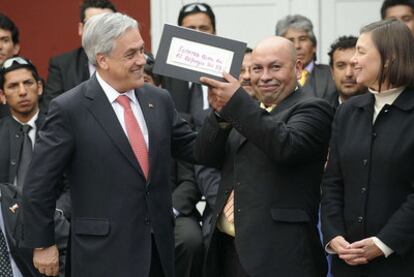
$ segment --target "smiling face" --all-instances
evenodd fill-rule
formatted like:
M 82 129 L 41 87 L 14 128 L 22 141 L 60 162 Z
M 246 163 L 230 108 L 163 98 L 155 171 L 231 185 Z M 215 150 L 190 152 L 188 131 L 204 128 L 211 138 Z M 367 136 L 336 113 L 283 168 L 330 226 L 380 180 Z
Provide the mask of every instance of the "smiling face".
M 338 49 L 333 53 L 332 60 L 332 76 L 334 80 L 337 89 L 339 93 L 342 100 L 345 100 L 352 96 L 362 93 L 364 90 L 364 85 L 356 83 L 356 78 L 354 69 L 354 65 L 351 60 L 355 52 L 355 48 L 349 48 L 347 49 Z
M 144 82 L 144 65 L 147 63 L 144 55 L 144 43 L 138 30 L 134 28 L 130 28 L 121 36 L 115 40 L 113 49 L 109 55 L 105 55 L 101 53 L 97 53 L 97 61 L 98 65 L 97 70 L 102 78 L 112 86 L 116 90 L 120 93 L 143 86 Z
M 251 81 L 253 88 L 257 94 L 258 99 L 267 106 L 271 106 L 280 102 L 293 91 L 297 85 L 297 80 L 300 76 L 301 62 L 295 58 L 293 46 L 290 42 L 283 38 L 279 37 L 272 37 L 259 43 L 253 52 L 252 57 L 252 62 Z
M 354 70 L 355 70 L 356 80 L 357 83 L 371 88 L 375 90 L 379 90 L 379 75 L 381 64 L 381 59 L 380 54 L 373 42 L 371 37 L 371 33 L 367 32 L 368 33 L 362 33 L 358 39 L 356 46 L 356 50 L 354 56 L 352 57 L 352 61 L 355 65 Z
M 9 105 L 12 115 L 19 119 L 22 122 L 26 122 L 33 117 L 38 110 L 38 97 L 42 94 L 43 88 L 41 81 L 36 81 L 31 71 L 25 68 L 21 68 L 5 73 L 4 78 L 4 84 L 2 89 L 0 92 L 0 96 L 1 100 Z

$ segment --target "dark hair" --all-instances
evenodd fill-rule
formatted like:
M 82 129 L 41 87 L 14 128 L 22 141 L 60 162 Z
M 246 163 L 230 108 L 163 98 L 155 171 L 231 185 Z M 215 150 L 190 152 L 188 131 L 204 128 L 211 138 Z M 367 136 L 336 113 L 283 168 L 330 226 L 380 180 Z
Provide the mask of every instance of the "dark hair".
M 19 42 L 19 31 L 17 27 L 11 19 L 2 13 L 0 13 L 0 28 L 11 32 L 11 33 L 13 44 L 18 44 Z
M 149 52 L 145 52 L 144 54 L 146 59 L 146 63 L 144 66 L 144 71 L 146 74 L 151 76 L 156 86 L 160 86 L 161 82 L 161 76 L 157 75 L 158 74 L 153 73 L 153 69 L 155 61 L 153 54 Z
M 245 54 L 252 53 L 253 51 L 253 49 L 247 46 L 246 47 L 244 53 Z
M 0 88 L 4 89 L 5 76 L 7 73 L 18 69 L 25 68 L 32 72 L 33 78 L 37 81 L 41 81 L 41 77 L 40 77 L 36 68 L 29 59 L 20 56 L 16 56 L 5 60 L 3 64 L 0 69 Z M 4 68 L 7 63 L 8 60 L 13 60 L 15 59 L 19 59 L 24 61 L 25 63 L 24 64 L 17 61 L 13 61 L 9 67 L 5 68 Z
M 381 85 L 386 81 L 394 87 L 407 86 L 414 86 L 414 78 L 413 74 L 414 70 L 414 39 L 408 27 L 400 21 L 396 19 L 386 19 L 388 20 L 377 21 L 361 28 L 360 34 L 366 33 L 370 33 L 372 41 L 380 55 L 380 69 L 378 75 L 379 91 L 381 91 Z
M 381 11 L 381 18 L 384 19 L 385 19 L 387 9 L 394 6 L 400 5 L 409 6 L 414 14 L 414 1 L 412 0 L 385 0 L 382 5 L 381 8 L 380 13 Z
M 178 21 L 178 25 L 181 26 L 184 18 L 189 15 L 199 13 L 203 13 L 207 15 L 210 19 L 213 29 L 214 32 L 216 32 L 216 25 L 215 16 L 213 12 L 211 7 L 208 4 L 195 2 L 196 3 L 191 3 L 184 5 L 181 9 L 179 13 Z
M 357 41 L 358 38 L 354 36 L 341 36 L 331 44 L 330 49 L 328 53 L 330 60 L 329 59 L 329 64 L 332 68 L 333 66 L 333 56 L 335 51 L 338 50 L 342 50 L 351 49 L 355 48 Z
M 91 8 L 110 9 L 115 13 L 116 11 L 117 13 L 116 7 L 108 0 L 85 0 L 80 7 L 80 22 L 83 23 L 84 23 L 85 17 L 85 13 L 86 9 Z

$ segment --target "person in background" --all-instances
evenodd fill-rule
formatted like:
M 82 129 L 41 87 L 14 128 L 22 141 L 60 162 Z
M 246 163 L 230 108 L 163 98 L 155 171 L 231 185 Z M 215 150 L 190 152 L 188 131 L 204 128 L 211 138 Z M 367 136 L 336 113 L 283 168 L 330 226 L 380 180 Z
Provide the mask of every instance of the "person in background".
M 250 76 L 251 74 L 252 58 L 251 58 L 253 50 L 249 47 L 247 47 L 245 51 L 240 73 L 239 78 L 241 85 L 246 92 L 253 97 L 256 98 L 255 93 L 251 85 L 251 78 Z
M 170 184 L 172 192 L 172 202 L 175 219 L 174 235 L 175 237 L 175 268 L 176 276 L 192 276 L 197 277 L 201 276 L 201 268 L 203 256 L 203 245 L 201 224 L 201 216 L 196 206 L 201 199 L 201 193 L 195 179 L 194 165 L 186 162 L 175 160 L 171 160 L 171 173 Z M 151 53 L 145 53 L 146 57 L 146 63 L 144 67 L 144 82 L 154 86 L 159 87 L 161 83 L 161 77 L 153 73 L 154 58 Z
M 302 67 L 302 72 L 298 83 L 303 87 L 303 91 L 313 96 L 325 99 L 333 106 L 337 100 L 338 96 L 335 89 L 335 85 L 332 79 L 329 65 L 315 63 L 317 59 L 316 54 L 317 41 L 313 29 L 313 24 L 309 19 L 301 15 L 288 15 L 276 23 L 276 35 L 282 36 L 292 41 L 297 51 L 297 58 L 301 61 Z
M 357 276 L 378 277 L 393 276 L 406 277 L 414 275 L 414 195 L 413 188 L 414 172 L 412 166 L 414 162 L 414 100 L 414 40 L 407 26 L 397 19 L 392 19 L 372 23 L 362 28 L 356 46 L 356 52 L 352 58 L 357 83 L 368 87 L 369 93 L 351 98 L 337 108 L 332 133 L 328 162 L 322 184 L 322 193 L 321 214 L 325 248 L 328 252 L 333 254 L 332 268 L 334 277 L 350 277 Z
M 382 5 L 380 10 L 382 19 L 386 19 L 395 18 L 400 20 L 407 25 L 410 30 L 412 35 L 414 36 L 414 0 L 385 0 Z
M 43 98 L 41 105 L 41 110 L 47 112 L 50 101 L 54 98 L 78 85 L 84 81 L 88 80 L 92 76 L 95 71 L 95 66 L 89 62 L 83 47 L 81 47 L 51 58 L 49 62 L 48 75 Z M 117 12 L 116 8 L 112 2 L 108 0 L 84 0 L 80 8 L 80 21 L 78 24 L 78 33 L 81 38 L 82 36 L 86 22 L 93 16 L 103 13 L 108 13 Z
M 357 40 L 357 37 L 351 36 L 340 36 L 335 42 L 331 44 L 329 53 L 328 54 L 330 59 L 329 62 L 338 97 L 336 102 L 334 106 L 335 108 L 347 100 L 354 96 L 362 94 L 367 92 L 366 87 L 362 84 L 356 82 L 356 76 L 355 72 L 354 65 L 351 60 L 356 50 L 355 48 Z
M 0 67 L 4 62 L 5 60 L 14 56 L 18 54 L 20 50 L 19 31 L 17 27 L 13 21 L 8 17 L 4 14 L 0 12 Z M 2 100 L 0 103 L 0 119 L 10 114 L 9 108 Z
M 21 198 L 28 167 L 31 160 L 32 149 L 34 145 L 40 129 L 43 125 L 45 120 L 45 115 L 39 111 L 39 98 L 43 91 L 43 84 L 35 66 L 29 60 L 22 57 L 17 56 L 5 60 L 0 68 L 0 99 L 7 103 L 11 114 L 0 121 L 0 140 L 1 144 L 0 151 L 0 224 L 2 235 L 0 232 L 0 256 L 5 263 L 0 262 L 0 276 L 4 277 L 33 276 L 40 276 L 33 265 L 32 258 L 33 249 L 29 249 L 24 246 L 22 215 Z M 61 188 L 58 190 L 54 222 L 57 242 L 61 253 L 60 276 L 64 276 L 64 266 L 69 230 L 68 220 L 71 208 L 69 194 L 69 186 L 62 179 Z M 8 253 L 3 252 L 7 249 Z

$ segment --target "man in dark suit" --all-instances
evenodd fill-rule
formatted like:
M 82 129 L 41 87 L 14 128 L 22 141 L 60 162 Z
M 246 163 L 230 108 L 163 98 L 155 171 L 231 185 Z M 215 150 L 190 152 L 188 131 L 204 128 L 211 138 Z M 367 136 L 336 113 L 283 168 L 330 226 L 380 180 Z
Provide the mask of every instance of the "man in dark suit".
M 222 177 L 216 203 L 213 222 L 214 230 L 209 238 L 205 268 L 205 276 L 238 276 L 262 277 L 275 276 L 323 276 L 326 272 L 326 261 L 317 228 L 318 210 L 320 195 L 320 183 L 327 152 L 332 113 L 332 109 L 326 101 L 311 97 L 298 88 L 297 81 L 301 71 L 301 61 L 297 59 L 293 44 L 285 38 L 275 36 L 260 42 L 253 52 L 252 61 L 251 83 L 257 94 L 260 104 L 247 94 L 236 79 L 229 74 L 225 74 L 226 83 L 202 77 L 202 82 L 210 86 L 209 101 L 215 111 L 210 114 L 201 130 L 196 143 L 196 159 L 222 169 Z
M 338 97 L 334 103 L 335 108 L 350 98 L 354 96 L 362 94 L 367 92 L 367 88 L 361 84 L 356 83 L 356 74 L 355 76 L 354 64 L 350 61 L 356 50 L 355 48 L 357 40 L 357 37 L 351 36 L 340 36 L 335 42 L 331 44 L 330 50 L 328 54 L 330 58 L 329 62 Z
M 388 19 L 395 18 L 401 20 L 410 30 L 413 36 L 414 36 L 414 0 L 384 0 L 380 10 L 382 19 Z
M 4 14 L 0 13 L 0 67 L 5 60 L 18 54 L 20 49 L 19 38 L 19 31 L 17 27 L 11 19 Z M 10 114 L 9 109 L 5 103 L 0 102 L 0 119 Z
M 48 77 L 46 84 L 44 95 L 41 104 L 41 110 L 47 112 L 48 105 L 52 99 L 73 88 L 82 82 L 88 80 L 95 70 L 94 66 L 88 62 L 84 49 L 81 47 L 52 58 L 49 60 Z M 85 0 L 80 8 L 80 20 L 78 28 L 78 32 L 80 37 L 82 36 L 84 25 L 88 19 L 95 15 L 110 12 L 116 12 L 115 6 L 108 0 Z
M 188 124 L 177 116 L 174 105 L 168 92 L 143 84 L 143 68 L 145 64 L 144 43 L 139 32 L 138 24 L 134 19 L 119 13 L 106 13 L 90 18 L 86 24 L 82 39 L 82 44 L 90 62 L 96 66 L 96 73 L 92 78 L 52 101 L 46 122 L 40 133 L 29 172 L 37 172 L 28 176 L 23 191 L 25 242 L 29 247 L 34 247 L 34 264 L 43 274 L 54 275 L 57 271 L 57 255 L 50 215 L 54 205 L 54 193 L 58 176 L 66 169 L 71 189 L 72 206 L 71 235 L 71 271 L 73 276 L 174 276 L 174 243 L 173 230 L 174 220 L 171 201 L 171 192 L 168 181 L 171 156 L 191 162 L 195 135 Z
M 278 21 L 276 25 L 276 35 L 282 36 L 292 41 L 293 42 L 297 52 L 298 58 L 302 63 L 302 73 L 299 80 L 299 84 L 303 87 L 303 91 L 313 96 L 325 99 L 333 106 L 338 96 L 335 90 L 335 85 L 332 79 L 330 69 L 328 65 L 320 64 L 316 63 L 316 52 L 317 42 L 316 37 L 313 31 L 313 24 L 309 19 L 301 15 L 289 15 Z
M 28 166 L 31 159 L 31 151 L 39 129 L 43 124 L 45 117 L 38 109 L 38 99 L 43 91 L 42 81 L 36 69 L 30 61 L 21 57 L 15 57 L 5 60 L 0 70 L 0 99 L 7 104 L 12 114 L 0 120 L 0 137 L 1 145 L 0 152 L 1 216 L 3 220 L 2 229 L 7 238 L 8 246 L 10 250 L 10 258 L 13 276 L 38 276 L 39 274 L 32 264 L 32 250 L 22 247 L 21 203 L 21 193 Z M 62 214 L 70 214 L 70 201 L 66 189 L 63 195 L 61 189 L 58 194 L 60 197 L 57 203 L 60 231 L 60 238 L 64 245 L 61 245 L 62 253 L 66 248 L 66 243 L 69 230 L 69 226 Z M 0 270 L 1 276 L 10 276 Z
M 191 267 L 201 269 L 202 265 L 199 249 L 196 249 L 194 244 L 189 244 L 187 239 L 193 237 L 202 240 L 206 238 L 210 230 L 211 211 L 214 204 L 220 178 L 220 173 L 218 170 L 199 165 L 194 165 L 196 184 L 207 202 L 203 214 L 203 219 L 202 230 L 197 230 L 193 228 L 194 224 L 199 222 L 187 220 L 178 219 L 176 223 L 181 226 L 180 230 L 187 230 L 177 238 L 176 243 L 182 245 L 181 250 L 177 249 L 177 258 L 182 257 L 178 263 L 176 274 L 183 277 L 196 276 L 201 275 L 196 273 L 191 274 L 186 270 L 180 272 L 180 268 L 187 268 L 190 263 Z M 173 100 L 180 115 L 192 124 L 196 130 L 200 129 L 210 109 L 207 97 L 208 88 L 199 84 L 173 78 L 165 77 L 163 80 L 162 86 L 170 92 Z M 181 8 L 178 17 L 178 25 L 187 28 L 211 34 L 216 34 L 216 24 L 215 15 L 212 9 L 207 3 L 188 3 Z M 185 264 L 183 266 L 178 264 Z

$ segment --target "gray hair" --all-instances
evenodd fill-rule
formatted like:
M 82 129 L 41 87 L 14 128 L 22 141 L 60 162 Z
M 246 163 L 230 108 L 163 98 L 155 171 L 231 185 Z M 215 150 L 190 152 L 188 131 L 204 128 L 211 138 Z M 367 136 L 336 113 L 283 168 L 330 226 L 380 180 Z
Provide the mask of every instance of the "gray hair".
M 313 31 L 313 26 L 312 22 L 306 17 L 301 15 L 296 14 L 298 15 L 288 15 L 282 19 L 277 22 L 275 34 L 279 36 L 284 36 L 288 30 L 290 28 L 291 28 L 306 32 L 308 34 L 309 38 L 315 47 L 316 47 L 317 43 L 316 37 Z
M 90 63 L 96 66 L 97 65 L 96 56 L 99 52 L 105 55 L 109 55 L 113 49 L 115 40 L 124 34 L 130 28 L 138 29 L 138 22 L 127 15 L 119 13 L 104 13 L 92 17 L 86 22 L 82 38 L 82 44 Z

